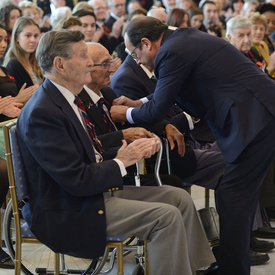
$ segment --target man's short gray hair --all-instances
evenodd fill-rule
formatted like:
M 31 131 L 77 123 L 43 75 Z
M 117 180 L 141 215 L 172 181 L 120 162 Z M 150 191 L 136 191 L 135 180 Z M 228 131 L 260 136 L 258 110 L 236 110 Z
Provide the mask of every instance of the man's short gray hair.
M 53 66 L 53 62 L 56 57 L 71 58 L 73 53 L 71 44 L 84 40 L 85 37 L 83 33 L 77 30 L 62 30 L 58 31 L 50 31 L 45 33 L 41 38 L 38 45 L 36 52 L 36 58 L 40 67 L 44 74 L 51 73 Z
M 237 29 L 251 27 L 252 25 L 252 24 L 249 19 L 246 18 L 240 15 L 238 15 L 233 17 L 227 21 L 226 26 L 227 31 L 226 33 L 226 37 L 228 37 L 228 34 L 232 35 L 232 30 Z

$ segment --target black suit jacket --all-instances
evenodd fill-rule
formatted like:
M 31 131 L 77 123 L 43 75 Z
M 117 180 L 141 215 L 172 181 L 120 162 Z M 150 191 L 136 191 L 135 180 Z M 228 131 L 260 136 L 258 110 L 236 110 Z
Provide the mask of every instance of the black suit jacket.
M 31 214 L 27 221 L 33 233 L 44 243 L 56 252 L 62 253 L 85 258 L 92 258 L 102 255 L 105 248 L 106 238 L 106 223 L 103 193 L 112 190 L 122 189 L 123 183 L 119 167 L 115 161 L 107 160 L 100 163 L 96 163 L 94 150 L 90 138 L 70 105 L 64 97 L 50 81 L 46 80 L 34 94 L 24 107 L 18 119 L 16 130 L 29 184 Z
M 133 110 L 132 115 L 136 124 L 140 124 L 148 121 L 153 122 L 160 120 L 167 114 L 167 106 L 171 106 L 176 100 L 186 108 L 196 117 L 206 119 L 226 160 L 233 163 L 241 153 L 260 132 L 275 116 L 275 83 L 253 63 L 234 47 L 222 39 L 208 35 L 193 28 L 180 28 L 174 31 L 167 30 L 164 34 L 161 46 L 155 58 L 155 73 L 158 80 L 157 86 L 152 99 L 148 103 Z

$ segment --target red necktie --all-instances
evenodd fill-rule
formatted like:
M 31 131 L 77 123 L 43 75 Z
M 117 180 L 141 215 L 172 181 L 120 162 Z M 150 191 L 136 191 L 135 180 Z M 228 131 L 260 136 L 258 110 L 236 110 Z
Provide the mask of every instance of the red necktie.
M 86 124 L 88 132 L 89 133 L 92 140 L 94 146 L 96 150 L 100 153 L 102 153 L 102 148 L 101 144 L 96 135 L 95 128 L 95 126 L 88 120 L 88 116 L 85 109 L 83 102 L 78 96 L 76 96 L 74 102 L 77 105 L 80 110 Z
M 104 109 L 103 105 L 107 106 L 105 105 L 107 104 L 108 106 L 108 102 L 103 98 L 100 98 L 98 102 L 97 101 L 98 107 L 98 108 L 103 118 L 105 123 L 108 128 L 108 131 L 111 132 L 116 131 L 115 127 L 114 126 L 114 125 L 110 119 L 108 115 Z

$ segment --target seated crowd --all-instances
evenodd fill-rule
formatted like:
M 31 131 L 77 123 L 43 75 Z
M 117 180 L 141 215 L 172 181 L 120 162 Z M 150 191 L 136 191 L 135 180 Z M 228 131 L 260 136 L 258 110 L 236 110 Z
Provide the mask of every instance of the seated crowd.
M 172 29 L 193 27 L 200 31 L 226 40 L 275 81 L 275 5 L 268 3 L 259 4 L 257 0 L 235 0 L 227 1 L 201 0 L 157 1 L 121 0 L 57 1 L 51 0 L 37 1 L 3 0 L 0 5 L 0 123 L 18 117 L 17 130 L 32 194 L 36 199 L 30 198 L 27 219 L 33 232 L 39 239 L 50 247 L 63 253 L 68 253 L 60 237 L 74 218 L 76 226 L 67 234 L 72 240 L 83 217 L 88 217 L 82 237 L 74 238 L 76 253 L 84 257 L 97 257 L 101 255 L 104 247 L 106 234 L 121 235 L 133 234 L 143 239 L 149 239 L 149 268 L 152 274 L 178 274 L 192 274 L 201 268 L 208 268 L 204 274 L 217 274 L 218 248 L 211 250 L 199 221 L 192 199 L 183 188 L 186 182 L 215 190 L 225 170 L 226 162 L 206 122 L 192 116 L 175 103 L 170 109 L 168 115 L 157 124 L 134 128 L 130 124 L 114 122 L 110 114 L 112 103 L 122 96 L 141 105 L 150 100 L 157 84 L 154 69 L 146 64 L 136 63 L 134 51 L 128 52 L 124 42 L 125 29 L 130 21 L 142 16 L 155 17 Z M 251 234 L 249 256 L 251 265 L 261 264 L 269 260 L 267 252 L 275 247 L 273 242 L 261 240 L 257 238 L 275 238 L 275 228 L 271 227 L 270 220 L 275 218 L 275 189 L 274 162 L 270 168 L 265 180 Z M 161 177 L 164 187 L 157 186 L 150 163 L 154 162 L 154 154 L 159 150 L 160 140 L 155 135 L 168 139 L 172 170 L 172 176 L 163 169 Z M 0 206 L 4 203 L 8 189 L 7 163 L 0 157 Z M 45 211 L 52 201 L 60 199 L 57 194 L 63 198 L 64 203 L 76 213 L 73 217 L 64 210 L 54 216 Z M 135 187 L 134 164 L 142 160 L 148 172 L 141 176 L 141 187 Z M 0 268 L 15 268 L 8 254 L 0 247 Z M 58 228 L 52 226 L 57 215 L 63 215 L 64 223 Z M 89 220 L 98 220 L 101 234 L 96 234 Z M 87 208 L 81 215 L 69 203 L 77 207 Z M 174 247 L 168 258 L 166 254 L 169 246 Z M 103 214 L 99 214 L 95 209 L 103 209 Z M 45 209 L 36 204 L 42 201 Z M 86 118 L 82 118 L 83 107 Z M 64 137 L 57 141 L 56 136 Z M 48 239 L 51 234 L 57 237 Z

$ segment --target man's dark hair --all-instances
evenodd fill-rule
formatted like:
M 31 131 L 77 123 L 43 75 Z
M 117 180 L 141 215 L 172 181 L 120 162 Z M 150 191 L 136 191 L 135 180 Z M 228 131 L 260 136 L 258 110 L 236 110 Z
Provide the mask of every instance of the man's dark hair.
M 126 28 L 125 32 L 127 33 L 129 40 L 134 47 L 135 45 L 135 47 L 140 43 L 142 38 L 146 38 L 153 42 L 158 40 L 163 32 L 168 29 L 168 26 L 157 19 L 152 17 L 137 17 L 139 18 L 135 18 L 131 21 L 129 23 Z M 139 47 L 137 48 L 140 48 L 140 44 Z
M 96 17 L 94 13 L 95 12 L 90 11 L 92 10 L 86 9 L 82 9 L 80 10 L 79 10 L 72 14 L 72 15 L 77 17 L 80 18 L 85 16 L 89 16 L 87 15 L 94 17 L 96 20 Z
M 51 71 L 53 66 L 53 62 L 56 57 L 71 58 L 73 53 L 72 48 L 72 43 L 76 43 L 80 41 L 84 40 L 85 37 L 83 33 L 77 30 L 61 30 L 59 31 L 54 31 L 46 32 L 41 38 L 38 45 L 36 52 L 36 58 L 40 67 L 44 74 Z
M 214 1 L 210 0 L 207 0 L 203 2 L 201 6 L 198 6 L 203 10 L 205 5 L 207 4 L 211 4 L 216 6 L 216 3 Z
M 256 11 L 260 13 L 260 14 L 264 14 L 266 12 L 271 12 L 275 13 L 275 6 L 273 4 L 269 3 L 264 3 L 260 5 L 256 8 Z

